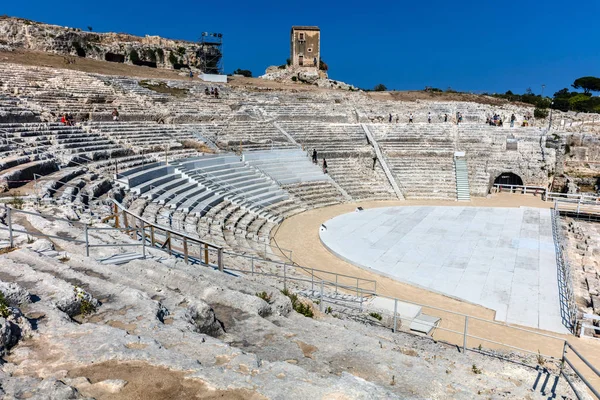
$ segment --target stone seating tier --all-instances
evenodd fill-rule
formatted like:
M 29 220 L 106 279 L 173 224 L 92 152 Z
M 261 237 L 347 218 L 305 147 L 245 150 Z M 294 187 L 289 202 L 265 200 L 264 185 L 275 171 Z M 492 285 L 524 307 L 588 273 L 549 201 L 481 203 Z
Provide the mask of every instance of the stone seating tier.
M 377 162 L 375 170 L 372 169 L 372 159 L 350 158 L 327 158 L 329 175 L 355 200 L 372 199 L 396 199 L 394 192 L 382 169 Z
M 399 181 L 401 190 L 407 199 L 424 199 L 428 198 L 435 199 L 456 199 L 456 189 L 454 165 L 452 156 L 442 158 L 424 157 L 420 158 L 416 157 L 408 158 L 392 158 L 388 159 L 388 164 Z

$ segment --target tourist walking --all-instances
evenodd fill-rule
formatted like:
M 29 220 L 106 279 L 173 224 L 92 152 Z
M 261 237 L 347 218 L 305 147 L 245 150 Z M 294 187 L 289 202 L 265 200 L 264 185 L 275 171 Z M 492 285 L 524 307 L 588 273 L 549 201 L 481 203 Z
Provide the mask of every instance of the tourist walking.
M 447 114 L 448 113 L 444 114 L 444 122 L 446 123 L 448 119 L 448 115 Z
M 392 121 L 392 119 L 393 117 L 391 113 L 389 115 L 389 123 L 393 122 Z
M 413 123 L 413 115 L 414 114 L 410 113 L 409 118 L 409 123 Z
M 432 118 L 431 113 L 432 112 L 428 112 L 428 123 L 431 123 Z
M 113 121 L 119 121 L 119 113 L 117 109 L 115 107 L 112 113 Z
M 515 114 L 513 113 L 511 116 L 510 122 L 510 126 L 511 128 L 515 126 L 514 125 L 516 118 Z
M 328 173 L 327 167 L 327 163 L 325 158 L 323 158 L 323 173 L 326 174 Z
M 312 158 L 312 162 L 315 164 L 317 164 L 317 153 L 316 149 L 313 149 Z
M 193 72 L 194 71 L 190 70 L 189 75 L 190 79 L 193 79 Z

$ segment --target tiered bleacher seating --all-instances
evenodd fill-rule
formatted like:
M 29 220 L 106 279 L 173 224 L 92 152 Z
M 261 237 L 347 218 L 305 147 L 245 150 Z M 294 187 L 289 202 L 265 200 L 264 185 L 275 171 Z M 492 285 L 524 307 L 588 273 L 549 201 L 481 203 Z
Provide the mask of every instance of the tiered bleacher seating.
M 33 109 L 50 113 L 55 119 L 65 113 L 72 113 L 78 120 L 91 118 L 93 120 L 111 119 L 113 109 L 118 108 L 122 119 L 149 119 L 150 110 L 132 96 L 118 94 L 113 87 L 89 74 L 71 70 L 60 70 L 42 67 L 35 67 L 4 63 L 0 65 L 0 79 L 2 91 L 12 94 L 28 104 Z
M 456 199 L 456 186 L 453 157 L 455 150 L 455 133 L 451 124 L 371 124 L 369 128 L 386 156 L 388 164 L 398 181 L 401 189 L 407 199 L 419 198 Z
M 8 142 L 8 146 L 17 154 L 42 154 L 57 157 L 66 164 L 72 161 L 85 162 L 124 155 L 129 152 L 121 146 L 102 135 L 84 131 L 81 126 L 67 126 L 60 123 L 14 123 L 12 124 L 1 124 L 0 128 Z
M 6 95 L 0 94 L 0 123 L 36 122 L 40 120 L 39 113 L 29 109 L 20 104 L 19 99 L 11 97 Z
M 301 145 L 306 150 L 311 152 L 315 148 L 319 154 L 319 158 L 325 157 L 350 156 L 348 155 L 359 156 L 370 155 L 372 149 L 368 142 L 364 131 L 360 124 L 325 123 L 319 122 L 279 122 L 279 125 Z
M 317 121 L 335 123 L 346 123 L 353 120 L 353 113 L 350 108 L 345 105 L 337 104 L 333 102 L 311 102 L 310 99 L 304 100 L 295 99 L 290 102 L 283 102 L 276 104 L 261 104 L 259 107 L 265 118 L 281 121 Z
M 107 136 L 126 147 L 131 148 L 136 151 L 141 149 L 146 150 L 152 150 L 175 149 L 184 147 L 182 141 L 191 141 L 200 143 L 193 132 L 180 125 L 162 124 L 142 121 L 140 122 L 90 122 L 85 125 L 92 132 L 96 132 Z
M 203 136 L 215 143 L 222 149 L 231 150 L 236 152 L 240 151 L 262 150 L 295 148 L 295 145 L 271 123 L 256 121 L 232 121 L 218 126 L 212 124 L 192 124 L 188 126 L 198 129 Z
M 299 149 L 297 150 L 281 150 L 248 152 L 244 153 L 244 161 L 279 183 L 281 185 L 291 184 L 299 182 L 318 181 L 329 181 L 331 178 L 324 173 L 320 167 L 309 162 L 306 153 Z
M 378 199 L 397 199 L 392 187 L 378 163 L 373 171 L 372 166 L 373 162 L 371 158 L 329 158 L 327 161 L 329 175 L 355 200 Z
M 283 186 L 286 190 L 300 201 L 306 204 L 311 208 L 319 208 L 344 202 L 344 197 L 337 187 L 330 182 L 326 181 L 314 181 L 310 182 L 306 182 L 296 183 Z

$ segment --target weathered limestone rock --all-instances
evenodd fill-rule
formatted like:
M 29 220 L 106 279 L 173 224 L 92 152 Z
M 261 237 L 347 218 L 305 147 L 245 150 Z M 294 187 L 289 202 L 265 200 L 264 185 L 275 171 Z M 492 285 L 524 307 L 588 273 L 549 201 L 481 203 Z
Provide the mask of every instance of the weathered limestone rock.
M 224 330 L 221 321 L 218 320 L 212 307 L 200 300 L 194 300 L 188 307 L 186 315 L 190 323 L 196 326 L 196 332 L 200 333 L 204 333 L 213 337 L 217 337 L 223 334 Z
M 100 304 L 95 298 L 79 287 L 74 287 L 73 291 L 62 296 L 56 303 L 57 308 L 65 313 L 70 317 L 74 317 L 81 314 L 83 312 L 97 308 Z
M 4 355 L 10 349 L 17 344 L 21 338 L 29 336 L 31 333 L 32 329 L 31 325 L 18 308 L 14 307 L 8 307 L 5 311 L 7 315 L 4 317 L 0 317 L 0 357 Z
M 319 74 L 318 71 L 314 70 L 310 69 L 312 70 L 305 70 L 298 72 L 297 76 L 299 81 L 310 84 L 314 84 L 319 78 Z
M 140 37 L 121 33 L 105 33 L 87 32 L 77 28 L 72 28 L 53 25 L 4 16 L 0 18 L 0 37 L 6 41 L 0 50 L 7 51 L 13 48 L 21 48 L 96 59 L 104 61 L 125 62 L 132 64 L 147 65 L 171 69 L 175 64 L 202 68 L 202 58 L 197 56 L 202 50 L 200 44 L 181 40 L 174 40 L 153 36 Z M 206 47 L 205 51 L 213 51 Z
M 21 286 L 13 282 L 6 282 L 0 281 L 0 290 L 9 306 L 13 307 L 17 307 L 23 304 L 28 304 L 31 300 L 29 292 L 21 287 Z

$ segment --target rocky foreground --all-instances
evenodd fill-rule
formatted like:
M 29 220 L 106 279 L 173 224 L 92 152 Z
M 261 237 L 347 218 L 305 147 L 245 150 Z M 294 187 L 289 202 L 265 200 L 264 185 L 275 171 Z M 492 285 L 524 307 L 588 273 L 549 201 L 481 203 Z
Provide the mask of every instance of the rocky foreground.
M 33 399 L 157 399 L 161 398 L 328 399 L 450 398 L 469 399 L 474 397 L 530 399 L 551 397 L 557 371 L 547 363 L 534 369 L 523 365 L 520 361 L 533 361 L 513 354 L 510 362 L 472 352 L 463 354 L 454 347 L 423 338 L 320 313 L 313 306 L 314 318 L 308 318 L 292 310 L 290 299 L 279 291 L 280 283 L 264 278 L 234 277 L 208 268 L 188 265 L 154 249 L 149 251 L 151 258 L 118 266 L 102 264 L 95 259 L 120 251 L 115 248 L 94 249 L 92 257 L 85 257 L 84 248 L 64 240 L 35 239 L 19 234 L 16 238 L 17 249 L 0 254 L 0 290 L 4 295 L 0 309 L 0 349 L 4 362 L 0 370 L 2 398 Z M 16 223 L 24 228 L 64 237 L 81 238 L 83 233 L 72 224 L 29 215 L 17 217 Z M 132 241 L 127 235 L 95 231 L 90 234 L 92 244 Z M 556 397 L 573 395 L 563 378 L 555 386 Z M 536 378 L 549 381 L 547 385 L 534 385 Z M 65 216 L 60 209 L 47 210 L 59 216 Z M 0 231 L 0 241 L 7 239 L 7 231 Z

